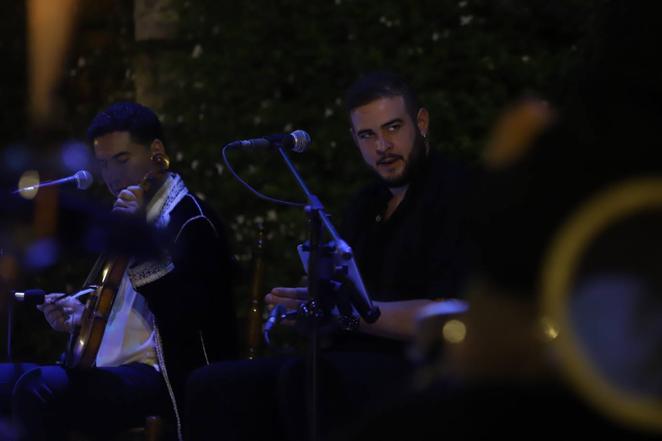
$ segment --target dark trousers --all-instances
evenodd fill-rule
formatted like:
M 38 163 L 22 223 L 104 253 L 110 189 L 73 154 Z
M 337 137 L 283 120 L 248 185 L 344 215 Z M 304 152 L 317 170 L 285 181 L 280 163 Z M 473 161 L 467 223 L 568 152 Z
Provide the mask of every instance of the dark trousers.
M 189 379 L 187 393 L 188 441 L 235 440 L 309 440 L 309 408 L 306 398 L 306 365 L 303 359 L 291 357 L 221 362 L 196 370 Z M 360 421 L 364 412 L 397 394 L 402 386 L 406 384 L 411 371 L 410 366 L 401 356 L 373 353 L 327 353 L 320 358 L 318 373 L 318 400 L 319 440 L 329 439 Z
M 54 441 L 65 440 L 71 430 L 79 431 L 99 440 L 109 439 L 119 431 L 132 427 L 143 426 L 145 417 L 151 415 L 162 415 L 168 417 L 172 414 L 170 400 L 161 374 L 153 368 L 143 364 L 133 363 L 118 367 L 77 370 L 67 370 L 60 366 L 39 366 L 32 364 L 0 364 L 0 404 L 3 415 L 12 417 L 15 439 L 35 441 L 47 440 Z

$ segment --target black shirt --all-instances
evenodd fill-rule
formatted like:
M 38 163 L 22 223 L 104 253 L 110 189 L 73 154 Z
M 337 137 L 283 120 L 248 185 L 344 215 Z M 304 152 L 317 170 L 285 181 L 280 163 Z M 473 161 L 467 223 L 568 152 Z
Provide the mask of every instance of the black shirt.
M 467 170 L 432 150 L 413 177 L 404 198 L 388 220 L 383 219 L 387 206 L 392 195 L 387 187 L 381 180 L 361 190 L 349 205 L 340 233 L 352 247 L 363 279 L 372 300 L 391 301 L 456 297 L 460 295 L 466 270 L 462 233 L 462 208 L 467 192 Z M 402 344 L 392 345 L 367 336 L 357 336 L 351 340 L 362 340 L 361 350 L 368 349 L 381 350 L 388 346 L 402 349 Z

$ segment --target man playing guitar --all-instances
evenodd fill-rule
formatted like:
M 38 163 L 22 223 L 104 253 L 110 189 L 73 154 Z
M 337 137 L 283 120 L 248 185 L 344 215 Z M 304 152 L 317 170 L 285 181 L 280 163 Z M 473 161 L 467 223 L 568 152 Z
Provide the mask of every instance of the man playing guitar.
M 7 384 L 16 383 L 11 397 L 0 397 L 4 401 L 11 400 L 12 411 L 22 439 L 37 440 L 63 440 L 71 430 L 84 431 L 99 439 L 126 428 L 143 425 L 146 416 L 158 415 L 171 420 L 181 438 L 181 411 L 184 382 L 189 372 L 214 360 L 235 356 L 235 344 L 231 284 L 234 263 L 228 248 L 224 228 L 212 212 L 188 190 L 180 176 L 167 170 L 167 159 L 160 121 L 153 111 L 137 103 L 123 102 L 112 105 L 92 119 L 88 133 L 103 180 L 115 198 L 112 211 L 114 216 L 143 218 L 164 238 L 157 257 L 148 259 L 125 256 L 126 270 L 122 267 L 114 287 L 114 298 L 92 366 L 31 366 L 20 373 L 0 366 L 0 380 Z M 40 307 L 53 330 L 64 332 L 75 332 L 86 307 L 76 298 L 51 293 Z

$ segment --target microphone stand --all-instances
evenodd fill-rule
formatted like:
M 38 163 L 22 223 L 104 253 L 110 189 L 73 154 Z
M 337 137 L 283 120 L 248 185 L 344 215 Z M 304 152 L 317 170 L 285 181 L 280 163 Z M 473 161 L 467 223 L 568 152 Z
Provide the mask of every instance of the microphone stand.
M 342 268 L 336 267 L 331 257 L 338 255 L 343 262 L 352 262 L 352 250 L 338 234 L 319 198 L 311 192 L 290 159 L 282 145 L 276 144 L 278 151 L 286 165 L 294 177 L 309 203 L 305 207 L 309 228 L 308 283 L 308 300 L 298 311 L 297 318 L 302 318 L 306 323 L 308 331 L 308 338 L 306 354 L 306 397 L 309 426 L 309 440 L 314 441 L 318 440 L 318 361 L 320 324 L 325 318 L 332 305 L 329 293 L 331 284 L 322 282 L 323 280 L 330 281 Z M 359 302 L 356 297 L 351 300 L 360 314 L 367 322 L 374 322 L 379 316 L 379 310 L 374 306 L 363 288 Z M 332 241 L 326 245 L 322 241 L 323 230 L 327 231 L 331 237 Z

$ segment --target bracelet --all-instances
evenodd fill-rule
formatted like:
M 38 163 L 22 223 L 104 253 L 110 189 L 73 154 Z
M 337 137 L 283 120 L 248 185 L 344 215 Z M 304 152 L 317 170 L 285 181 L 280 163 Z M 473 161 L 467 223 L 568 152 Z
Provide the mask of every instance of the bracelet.
M 354 315 L 340 315 L 338 319 L 339 323 L 341 329 L 348 332 L 353 332 L 357 331 L 359 327 L 360 321 L 359 317 Z

